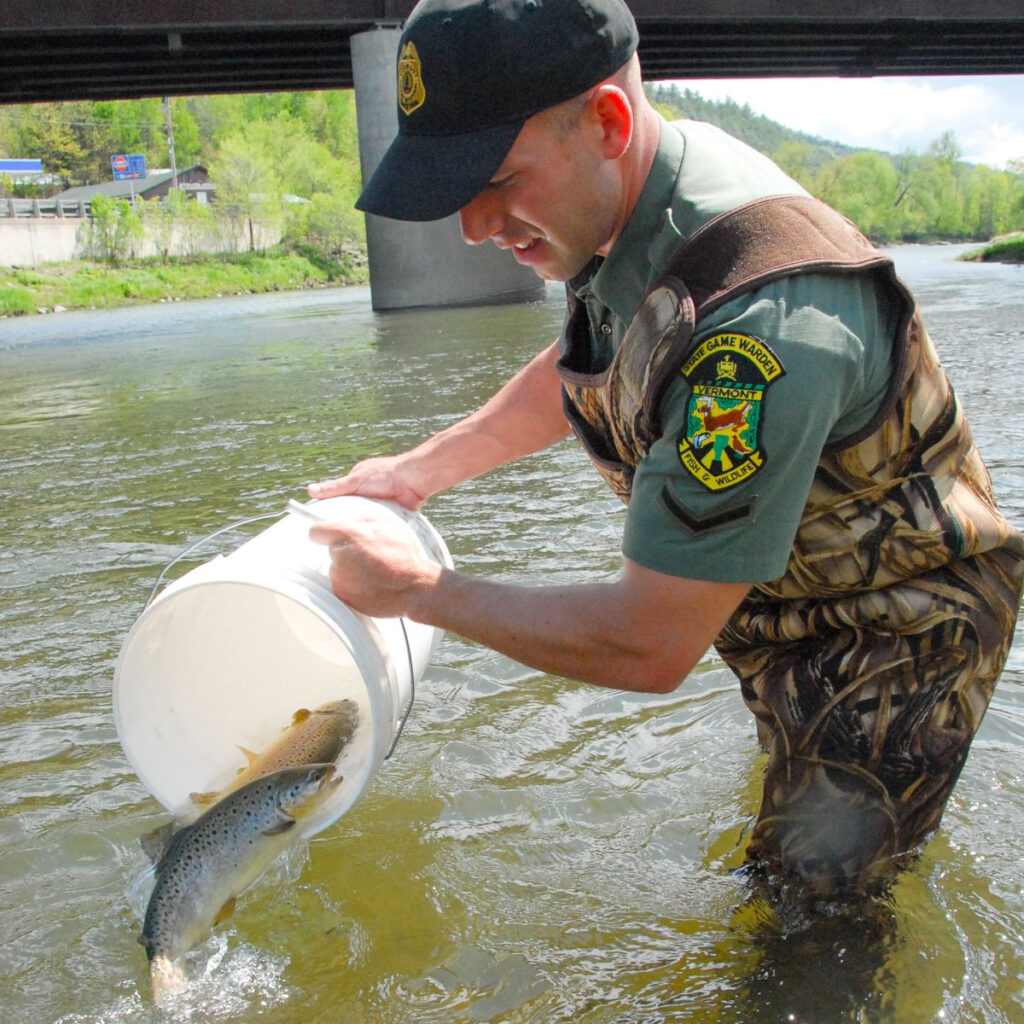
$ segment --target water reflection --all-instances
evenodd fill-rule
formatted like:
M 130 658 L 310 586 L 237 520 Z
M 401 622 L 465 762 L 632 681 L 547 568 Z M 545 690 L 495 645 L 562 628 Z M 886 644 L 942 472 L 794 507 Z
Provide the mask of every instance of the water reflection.
M 449 635 L 425 678 L 396 754 L 351 812 L 310 845 L 309 855 L 244 898 L 233 921 L 194 953 L 195 997 L 183 1019 L 225 1022 L 568 1022 L 630 1024 L 662 1022 L 1005 1022 L 1024 1019 L 1020 832 L 1024 823 L 1024 651 L 1018 642 L 938 836 L 871 919 L 781 917 L 757 900 L 737 868 L 759 800 L 761 763 L 751 720 L 728 672 L 710 658 L 675 695 L 646 697 L 565 684 Z M 143 862 L 137 839 L 160 815 L 123 759 L 110 715 L 110 682 L 118 648 L 162 567 L 186 545 L 228 521 L 284 505 L 303 483 L 375 453 L 403 448 L 476 406 L 554 335 L 563 316 L 557 296 L 532 306 L 375 315 L 363 289 L 0 321 L 0 624 L 6 640 L 0 656 L 0 1019 L 53 1022 L 151 1021 L 144 956 L 137 944 L 139 900 L 129 889 Z M 510 580 L 595 581 L 618 571 L 622 511 L 571 443 L 432 499 L 427 511 L 463 569 Z M 1022 272 L 1012 267 L 954 265 L 941 249 L 896 251 L 966 407 L 1005 508 L 1024 523 L 1024 486 L 1013 367 L 1024 358 Z

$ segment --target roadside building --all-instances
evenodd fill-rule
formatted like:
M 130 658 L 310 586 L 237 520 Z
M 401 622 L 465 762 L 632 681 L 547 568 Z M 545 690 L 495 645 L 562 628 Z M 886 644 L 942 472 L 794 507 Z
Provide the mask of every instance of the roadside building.
M 134 195 L 137 199 L 148 201 L 165 197 L 172 187 L 172 172 L 168 170 L 159 170 L 140 178 L 104 182 L 91 185 L 77 186 L 63 191 L 53 198 L 71 204 L 81 202 L 89 203 L 95 194 L 110 198 L 130 199 Z M 177 172 L 178 186 L 191 199 L 205 203 L 212 199 L 215 189 L 204 166 L 197 164 Z

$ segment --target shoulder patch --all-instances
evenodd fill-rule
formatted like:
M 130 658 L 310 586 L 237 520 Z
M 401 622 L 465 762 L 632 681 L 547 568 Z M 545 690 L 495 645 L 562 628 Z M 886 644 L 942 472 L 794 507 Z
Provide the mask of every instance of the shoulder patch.
M 767 457 L 760 440 L 766 390 L 785 372 L 780 361 L 765 343 L 746 335 L 723 333 L 708 338 L 697 347 L 685 362 L 680 371 L 691 387 L 685 427 L 678 443 L 678 452 L 683 467 L 709 490 L 720 491 L 748 480 L 765 464 Z

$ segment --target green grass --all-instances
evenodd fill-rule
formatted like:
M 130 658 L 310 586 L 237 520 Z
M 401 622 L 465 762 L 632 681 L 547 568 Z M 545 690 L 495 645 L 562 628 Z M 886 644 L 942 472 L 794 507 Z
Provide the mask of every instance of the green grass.
M 1020 234 L 997 239 L 986 246 L 963 254 L 960 259 L 968 261 L 989 262 L 1024 263 L 1024 234 Z
M 193 299 L 236 294 L 300 289 L 319 286 L 364 283 L 367 279 L 365 267 L 340 264 L 303 253 L 276 250 L 267 252 L 171 259 L 166 265 L 157 259 L 132 261 L 116 266 L 101 263 L 77 262 L 47 265 L 32 269 L 0 270 L 0 316 L 22 315 L 59 306 L 68 309 L 108 308 L 173 299 Z

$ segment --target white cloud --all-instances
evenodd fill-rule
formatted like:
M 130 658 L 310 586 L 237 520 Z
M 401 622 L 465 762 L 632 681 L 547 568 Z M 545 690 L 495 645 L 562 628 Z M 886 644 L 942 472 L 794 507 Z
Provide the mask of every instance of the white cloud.
M 678 82 L 679 88 L 689 88 L 709 99 L 722 100 L 729 98 L 789 127 L 834 141 L 896 153 L 906 150 L 922 152 L 944 132 L 952 130 L 965 160 L 1003 168 L 1009 159 L 1024 158 L 1024 75 L 1007 76 L 867 78 L 696 80 Z

